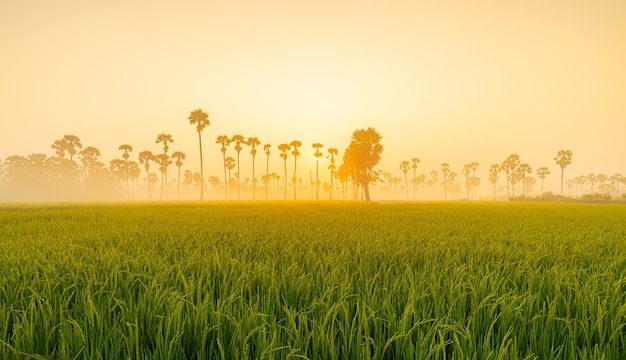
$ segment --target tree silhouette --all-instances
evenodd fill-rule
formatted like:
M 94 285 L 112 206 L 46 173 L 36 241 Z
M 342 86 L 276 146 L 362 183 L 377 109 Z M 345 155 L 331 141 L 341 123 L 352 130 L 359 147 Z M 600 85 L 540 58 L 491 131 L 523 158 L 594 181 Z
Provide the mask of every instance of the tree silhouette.
M 419 158 L 415 157 L 414 157 L 411 159 L 413 172 L 413 200 L 417 199 L 416 198 L 416 190 L 417 182 L 416 171 L 418 166 L 418 162 L 419 164 L 421 160 Z
M 91 176 L 92 171 L 97 165 L 98 159 L 101 155 L 100 151 L 97 148 L 90 146 L 83 148 L 79 153 L 81 162 L 83 163 L 84 172 L 84 176 L 85 180 Z
M 518 154 L 510 154 L 500 166 L 500 171 L 504 171 L 506 175 L 507 185 L 507 195 L 510 199 L 511 195 L 511 192 L 509 187 L 513 187 L 515 181 L 514 178 L 514 174 L 515 170 L 520 163 L 520 158 Z M 513 194 L 514 197 L 514 191 Z
M 129 179 L 128 174 L 128 159 L 130 156 L 129 152 L 132 152 L 133 149 L 132 146 L 126 144 L 122 144 L 124 145 L 119 146 L 118 150 L 121 150 L 125 152 L 121 155 L 125 162 L 123 171 L 126 182 L 127 198 L 130 199 Z
M 313 143 L 312 146 L 316 150 L 314 154 L 314 156 L 316 160 L 316 179 L 315 183 L 316 189 L 316 200 L 319 200 L 319 176 L 318 178 L 319 161 L 320 159 L 323 154 L 319 151 L 323 146 L 321 143 Z
M 245 143 L 245 139 L 242 135 L 236 134 L 238 135 L 233 135 L 232 139 L 231 137 L 231 142 L 235 144 L 234 148 L 237 153 L 237 158 L 236 162 L 237 168 L 237 174 L 240 174 L 240 153 L 243 147 L 240 145 Z M 240 200 L 240 175 L 238 175 L 237 178 L 237 199 Z
M 221 145 L 221 147 L 220 151 L 221 151 L 223 155 L 224 177 L 225 196 L 225 200 L 229 199 L 228 198 L 228 185 L 227 172 L 226 155 L 227 147 L 230 143 L 231 141 L 229 137 L 225 135 L 221 135 L 216 138 L 216 143 Z
M 271 152 L 270 150 L 271 146 L 270 144 L 266 144 L 264 145 L 264 149 L 266 156 L 266 172 L 265 176 L 266 180 L 266 200 L 270 199 L 269 198 L 269 157 Z
M 525 163 L 521 163 L 523 164 L 520 164 L 517 170 L 517 174 L 522 183 L 522 193 L 523 197 L 525 195 L 526 181 L 526 174 L 531 174 L 532 172 L 532 168 L 529 164 Z
M 541 179 L 541 193 L 543 196 L 544 192 L 544 181 L 547 175 L 551 174 L 550 173 L 549 169 L 546 167 L 540 167 L 536 172 L 537 176 Z
M 443 163 L 441 164 L 442 168 L 443 180 L 444 196 L 444 200 L 448 200 L 447 199 L 448 177 L 450 172 L 449 165 L 448 163 Z
M 228 181 L 230 184 L 231 180 L 231 172 L 234 168 L 236 164 L 235 159 L 231 157 L 227 157 L 225 160 L 225 165 L 228 170 Z M 230 186 L 229 187 L 230 189 Z
M 286 164 L 288 153 L 287 153 L 290 149 L 291 148 L 289 144 L 283 143 L 278 146 L 278 150 L 282 153 L 280 155 L 282 159 L 283 157 L 284 163 L 284 177 L 283 181 L 284 193 L 284 200 L 286 200 L 287 192 L 287 166 Z
M 595 174 L 591 173 L 587 175 L 587 182 L 589 182 L 591 186 L 591 192 L 595 191 L 594 190 L 594 186 L 597 181 Z
M 493 196 L 495 202 L 496 200 L 496 185 L 498 178 L 498 174 L 501 168 L 499 164 L 492 164 L 489 171 L 489 180 L 493 185 Z
M 297 174 L 296 170 L 297 166 L 297 158 L 300 154 L 300 153 L 297 148 L 302 146 L 301 142 L 297 140 L 295 140 L 290 143 L 290 145 L 293 150 L 292 149 L 292 154 L 294 157 L 294 171 L 292 180 L 294 189 L 294 200 L 296 200 L 296 188 Z
M 161 167 L 160 169 L 162 173 L 161 182 L 162 182 L 161 191 L 161 199 L 163 199 L 163 192 L 165 187 L 166 198 L 169 199 L 169 195 L 167 187 L 167 167 L 171 162 L 168 157 L 167 152 L 169 148 L 168 143 L 174 142 L 172 136 L 168 134 L 160 133 L 162 134 L 157 135 L 156 143 L 163 143 L 163 156 L 157 156 L 157 158 Z
M 371 173 L 375 165 L 380 161 L 383 148 L 381 143 L 382 137 L 373 127 L 366 129 L 360 129 L 353 131 L 352 140 L 344 154 L 343 162 L 349 167 L 354 174 L 355 182 L 361 185 L 363 189 L 366 201 L 370 201 L 369 183 L 371 182 Z
M 409 161 L 404 160 L 403 162 L 402 160 L 399 166 L 399 167 L 402 171 L 404 173 L 406 192 L 406 200 L 410 200 L 409 199 L 408 180 L 407 175 L 410 165 Z
M 177 197 L 179 201 L 180 199 L 180 181 L 181 167 L 183 164 L 182 160 L 186 160 L 186 154 L 180 151 L 177 151 L 172 154 L 172 158 L 176 160 L 175 164 L 178 168 L 177 187 Z M 201 188 L 203 187 L 202 185 Z
M 330 159 L 330 165 L 328 166 L 328 170 L 329 168 L 331 173 L 330 184 L 330 200 L 333 200 L 333 195 L 335 190 L 335 186 L 334 181 L 336 167 L 335 162 L 335 156 L 338 156 L 338 149 L 334 148 L 328 148 L 327 152 L 328 151 Z
M 150 169 L 150 161 L 156 162 L 157 160 L 154 154 L 150 151 L 141 151 L 138 156 L 139 163 L 144 165 L 145 170 L 147 174 L 147 180 L 146 178 L 148 189 L 149 199 L 152 200 L 152 195 L 151 191 L 152 187 L 151 176 L 149 169 Z
M 619 183 L 622 182 L 623 178 L 623 177 L 621 174 L 617 173 L 615 174 L 613 174 L 609 179 L 612 183 L 613 186 L 615 186 L 615 191 L 619 192 Z
M 557 155 L 554 159 L 554 161 L 560 166 L 561 170 L 561 196 L 563 196 L 563 188 L 564 174 L 564 170 L 567 166 L 571 164 L 571 161 L 573 154 L 570 150 L 562 150 L 558 151 Z
M 200 166 L 200 175 L 201 179 L 204 179 L 203 170 L 203 162 L 202 139 L 201 134 L 205 127 L 210 125 L 209 115 L 200 109 L 192 111 L 188 117 L 191 125 L 196 125 L 196 129 L 198 133 L 199 139 Z M 203 189 L 203 185 L 200 188 L 200 200 L 203 200 L 204 196 Z
M 253 196 L 253 200 L 257 199 L 256 198 L 256 187 L 257 179 L 255 173 L 255 158 L 257 153 L 256 146 L 260 145 L 261 143 L 258 138 L 254 137 L 248 137 L 245 144 L 251 147 L 251 151 L 250 152 L 252 156 L 252 176 Z

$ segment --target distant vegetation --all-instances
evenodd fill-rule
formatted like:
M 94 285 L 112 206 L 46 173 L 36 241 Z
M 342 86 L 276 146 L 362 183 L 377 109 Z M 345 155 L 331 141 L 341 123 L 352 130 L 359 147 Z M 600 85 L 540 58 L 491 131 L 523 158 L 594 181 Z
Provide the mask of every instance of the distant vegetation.
M 51 144 L 54 154 L 11 155 L 0 161 L 0 201 L 153 200 L 203 199 L 252 200 L 322 199 L 367 200 L 371 198 L 415 200 L 424 199 L 479 200 L 478 187 L 486 182 L 475 174 L 480 165 L 477 161 L 468 162 L 457 172 L 447 163 L 442 163 L 441 168 L 422 173 L 419 158 L 414 156 L 401 161 L 395 173 L 377 167 L 383 153 L 382 136 L 373 128 L 355 130 L 347 147 L 341 154 L 338 147 L 326 147 L 318 141 L 308 146 L 298 140 L 277 144 L 262 143 L 257 137 L 245 137 L 239 134 L 215 136 L 217 148 L 203 149 L 202 135 L 210 124 L 209 115 L 200 109 L 190 112 L 188 120 L 198 133 L 200 164 L 190 164 L 185 161 L 187 154 L 169 149 L 176 144 L 172 135 L 163 133 L 155 135 L 157 148 L 139 150 L 128 144 L 119 145 L 120 157 L 105 162 L 101 157 L 100 150 L 92 146 L 84 146 L 76 135 L 66 135 Z M 534 177 L 532 165 L 522 162 L 518 154 L 510 154 L 501 164 L 490 164 L 488 180 L 493 200 L 501 199 L 526 198 L 534 193 L 544 194 L 544 180 L 552 173 L 546 165 L 538 167 Z M 560 196 L 586 200 L 590 195 L 613 199 L 622 199 L 626 185 L 626 177 L 620 175 L 590 174 L 566 178 L 566 169 L 572 162 L 573 153 L 568 150 L 559 150 L 554 160 L 560 172 Z M 223 175 L 214 174 L 204 177 L 203 152 L 219 150 L 222 154 Z M 305 151 L 316 160 L 315 168 L 298 172 L 298 159 Z M 243 169 L 240 165 L 243 156 L 250 156 L 252 165 Z M 273 166 L 282 165 L 279 171 L 270 171 L 270 162 Z M 265 156 L 257 160 L 261 146 Z
M 463 202 L 390 205 L 337 202 L 315 203 L 208 203 L 184 204 L 33 206 L 0 207 L 0 359 L 247 359 L 367 359 L 537 359 L 560 358 L 622 359 L 626 349 L 626 222 L 626 207 L 610 205 Z

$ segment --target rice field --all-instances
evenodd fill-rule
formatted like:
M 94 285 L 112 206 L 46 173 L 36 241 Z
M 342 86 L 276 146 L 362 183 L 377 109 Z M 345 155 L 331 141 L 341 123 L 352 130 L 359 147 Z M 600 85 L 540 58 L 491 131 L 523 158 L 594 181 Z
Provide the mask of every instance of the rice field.
M 626 350 L 626 205 L 576 204 L 444 202 L 389 204 L 340 202 L 214 203 L 163 204 L 5 205 L 0 208 L 0 359 L 479 359 L 622 359 Z

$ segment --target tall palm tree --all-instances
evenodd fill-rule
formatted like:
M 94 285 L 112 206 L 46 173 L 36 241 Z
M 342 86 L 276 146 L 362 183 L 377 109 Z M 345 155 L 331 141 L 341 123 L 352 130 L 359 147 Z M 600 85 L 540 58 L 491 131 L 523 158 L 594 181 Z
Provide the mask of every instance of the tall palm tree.
M 166 180 L 167 176 L 166 174 L 167 172 L 167 167 L 173 163 L 170 159 L 169 155 L 165 154 L 159 154 L 157 155 L 156 156 L 156 162 L 159 166 L 159 170 L 161 173 L 161 195 L 160 199 L 162 200 L 163 198 L 163 187 L 167 187 L 168 181 Z M 167 199 L 169 199 L 167 192 L 166 191 Z
M 284 193 L 284 200 L 286 200 L 287 192 L 287 165 L 286 165 L 288 153 L 287 153 L 291 148 L 289 144 L 283 143 L 278 146 L 278 150 L 281 151 L 280 157 L 283 158 L 284 162 L 284 177 L 283 181 Z
M 80 159 L 83 164 L 85 181 L 87 181 L 87 178 L 90 176 L 93 169 L 98 161 L 98 159 L 101 155 L 100 151 L 96 148 L 91 146 L 87 146 L 79 152 L 81 159 Z
M 421 160 L 419 158 L 415 157 L 411 159 L 413 172 L 413 200 L 417 199 L 416 198 L 416 187 L 417 183 L 416 178 L 416 170 Z
M 167 167 L 171 162 L 168 157 L 167 152 L 169 149 L 168 143 L 174 142 L 172 136 L 168 134 L 160 133 L 162 134 L 157 135 L 156 143 L 163 143 L 163 156 L 159 158 L 159 157 L 156 158 L 160 160 L 160 165 L 163 167 L 161 181 L 162 179 L 161 195 L 161 199 L 163 199 L 163 192 L 165 187 L 166 198 L 169 199 L 169 195 L 167 187 Z
M 408 180 L 407 175 L 410 165 L 409 161 L 404 160 L 400 163 L 399 167 L 402 171 L 404 174 L 405 180 L 406 196 L 406 200 L 410 200 L 409 199 Z
M 506 175 L 507 185 L 507 196 L 510 198 L 513 194 L 514 197 L 514 188 L 512 194 L 510 190 L 510 186 L 512 189 L 514 182 L 514 173 L 517 167 L 520 163 L 520 156 L 517 154 L 510 154 L 500 166 L 500 171 L 504 171 Z
M 532 173 L 532 168 L 529 164 L 525 163 L 521 163 L 518 168 L 519 178 L 521 180 L 522 184 L 522 196 L 524 196 L 525 195 L 526 181 L 527 176 L 525 175 Z
M 561 196 L 563 196 L 563 188 L 564 170 L 567 166 L 571 164 L 571 161 L 573 154 L 570 150 L 561 150 L 557 152 L 557 156 L 553 160 L 560 166 L 561 170 Z
M 597 181 L 595 174 L 591 173 L 587 175 L 587 182 L 589 182 L 591 186 L 591 191 L 593 194 L 594 188 L 594 186 Z
M 129 177 L 128 176 L 128 159 L 130 156 L 129 152 L 132 152 L 133 149 L 132 146 L 126 144 L 122 144 L 124 145 L 119 146 L 118 150 L 121 150 L 125 152 L 121 155 L 124 160 L 124 171 L 123 169 L 124 177 L 126 182 L 127 198 L 130 199 Z
M 296 200 L 296 195 L 297 191 L 296 190 L 297 174 L 296 170 L 297 164 L 297 158 L 300 154 L 300 153 L 297 148 L 302 146 L 302 145 L 301 141 L 295 140 L 290 143 L 290 145 L 293 149 L 292 154 L 294 157 L 294 171 L 292 180 L 294 188 L 294 200 Z
M 147 179 L 149 199 L 152 200 L 151 190 L 152 188 L 152 184 L 150 180 L 151 176 L 149 169 L 150 169 L 150 161 L 156 162 L 156 158 L 154 154 L 150 151 L 141 151 L 138 157 L 139 163 L 144 165 L 145 170 L 147 174 Z
M 381 154 L 384 148 L 381 143 L 382 137 L 374 128 L 370 127 L 366 129 L 359 129 L 354 131 L 352 137 L 352 141 L 344 153 L 343 162 L 354 170 L 354 181 L 361 186 L 366 201 L 370 201 L 369 185 L 372 180 L 372 174 L 373 168 L 377 165 L 381 158 Z M 354 186 L 355 195 L 358 195 L 358 186 Z
M 271 152 L 270 150 L 271 146 L 270 144 L 266 144 L 264 145 L 264 149 L 266 156 L 266 174 L 265 174 L 267 182 L 266 185 L 266 200 L 268 200 L 269 194 L 269 157 Z
M 231 142 L 235 143 L 234 149 L 236 150 L 237 154 L 237 161 L 236 159 L 237 171 L 238 174 L 237 179 L 237 197 L 239 201 L 240 199 L 240 177 L 241 179 L 240 172 L 240 153 L 243 147 L 240 145 L 245 143 L 245 139 L 242 135 L 236 134 L 238 135 L 233 135 L 232 139 L 231 137 Z
M 256 198 L 256 187 L 257 179 L 255 175 L 255 157 L 257 153 L 256 146 L 260 145 L 261 143 L 258 138 L 254 137 L 248 137 L 245 144 L 251 147 L 251 151 L 250 152 L 252 156 L 252 173 L 253 195 L 253 200 L 257 199 Z
M 203 172 L 203 159 L 202 142 L 201 133 L 205 127 L 210 125 L 209 115 L 200 109 L 192 111 L 188 117 L 191 125 L 196 125 L 196 129 L 198 133 L 199 139 L 200 165 L 200 175 L 201 179 L 204 179 Z M 203 185 L 200 188 L 200 200 L 203 200 Z
M 330 200 L 333 200 L 334 188 L 334 181 L 336 166 L 334 163 L 335 161 L 335 156 L 338 156 L 338 149 L 334 148 L 328 148 L 328 152 L 330 157 L 330 165 L 327 167 L 329 168 L 331 173 L 330 184 Z
M 319 179 L 318 175 L 319 167 L 319 160 L 323 154 L 319 150 L 324 146 L 320 143 L 313 143 L 312 146 L 316 150 L 314 154 L 314 155 L 316 159 L 316 179 L 315 183 L 316 189 L 316 200 L 319 200 Z
M 180 151 L 177 151 L 172 154 L 172 158 L 176 160 L 175 164 L 178 168 L 177 190 L 177 195 L 179 201 L 180 199 L 180 181 L 181 167 L 184 163 L 181 161 L 186 159 L 186 154 Z M 201 188 L 203 187 L 202 185 Z
M 536 172 L 538 177 L 541 179 L 541 193 L 543 196 L 544 192 L 544 181 L 547 175 L 551 174 L 550 173 L 549 169 L 546 167 L 539 167 Z
M 221 135 L 217 137 L 216 142 L 217 144 L 221 144 L 221 148 L 220 151 L 221 151 L 223 155 L 224 177 L 225 196 L 225 200 L 229 199 L 228 198 L 228 185 L 227 172 L 226 155 L 227 147 L 230 143 L 231 142 L 229 137 L 225 135 Z

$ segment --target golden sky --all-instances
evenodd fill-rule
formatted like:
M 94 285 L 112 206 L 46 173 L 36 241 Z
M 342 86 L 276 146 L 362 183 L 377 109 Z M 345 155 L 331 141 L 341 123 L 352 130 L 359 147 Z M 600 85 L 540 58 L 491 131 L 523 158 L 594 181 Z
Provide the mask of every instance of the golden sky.
M 557 165 L 551 160 L 559 149 L 571 149 L 574 163 L 566 170 L 572 176 L 590 173 L 626 173 L 626 1 L 319 1 L 21 1 L 0 1 L 0 160 L 12 154 L 51 153 L 50 143 L 68 133 L 80 136 L 84 146 L 95 146 L 103 152 L 103 161 L 119 156 L 118 146 L 127 143 L 140 150 L 160 150 L 154 142 L 158 133 L 170 133 L 175 141 L 171 148 L 188 154 L 185 167 L 198 171 L 197 134 L 186 118 L 197 107 L 209 112 L 212 125 L 203 132 L 205 144 L 205 174 L 221 176 L 221 153 L 214 143 L 217 134 L 253 136 L 273 145 L 273 171 L 281 171 L 276 145 L 298 139 L 304 143 L 301 152 L 313 158 L 313 141 L 344 150 L 354 129 L 373 126 L 382 134 L 385 148 L 380 168 L 400 176 L 399 161 L 416 157 L 422 159 L 418 173 L 440 170 L 442 161 L 459 173 L 465 163 L 477 161 L 485 185 L 489 164 L 502 162 L 512 152 L 534 167 L 548 166 L 554 174 L 546 180 L 546 187 L 558 186 Z M 308 167 L 303 165 L 298 177 L 308 177 Z M 249 155 L 242 158 L 242 168 L 250 164 Z

